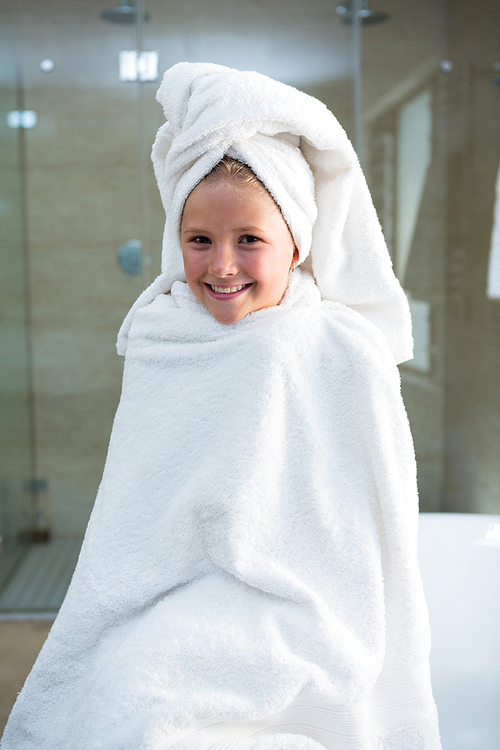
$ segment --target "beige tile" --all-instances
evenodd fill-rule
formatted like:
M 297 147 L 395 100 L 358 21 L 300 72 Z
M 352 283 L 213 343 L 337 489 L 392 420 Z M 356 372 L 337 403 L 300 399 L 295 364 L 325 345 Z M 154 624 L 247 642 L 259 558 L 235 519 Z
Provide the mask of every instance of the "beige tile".
M 137 176 L 134 166 L 87 166 L 82 164 L 78 167 L 31 168 L 29 174 L 28 189 L 29 223 L 28 227 L 30 247 L 47 246 L 68 249 L 114 241 L 118 230 L 126 240 L 135 237 L 138 231 Z
M 27 132 L 27 157 L 31 168 L 63 167 L 72 170 L 94 166 L 98 168 L 125 166 L 136 163 L 138 154 L 137 134 L 138 122 L 136 89 L 126 89 L 118 92 L 80 87 L 38 87 L 25 92 L 30 108 L 37 110 L 38 120 L 37 127 Z
M 23 621 L 19 622 L 0 622 L 0 735 L 3 730 L 13 705 L 31 669 L 52 625 L 52 621 Z
M 109 391 L 103 389 L 70 395 L 39 396 L 37 403 L 38 472 L 48 483 L 48 490 L 39 498 L 48 517 L 54 534 L 60 536 L 83 535 L 102 475 L 112 424 L 120 393 L 120 381 L 117 377 L 116 388 Z

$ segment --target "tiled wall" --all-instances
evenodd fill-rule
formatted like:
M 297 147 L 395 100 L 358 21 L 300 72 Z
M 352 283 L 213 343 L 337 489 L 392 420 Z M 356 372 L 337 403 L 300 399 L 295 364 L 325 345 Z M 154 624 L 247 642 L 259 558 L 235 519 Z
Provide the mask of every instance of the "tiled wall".
M 37 462 L 38 476 L 48 479 L 47 510 L 55 534 L 79 534 L 84 528 L 91 508 L 105 456 L 113 416 L 118 400 L 122 360 L 115 354 L 114 339 L 125 313 L 145 284 L 144 278 L 126 277 L 117 266 L 116 251 L 122 242 L 137 237 L 139 224 L 137 201 L 137 150 L 134 91 L 121 98 L 109 90 L 88 91 L 77 88 L 35 86 L 26 90 L 26 98 L 38 113 L 41 126 L 28 134 L 28 185 L 30 269 L 30 285 L 33 314 L 33 353 L 35 368 Z
M 139 236 L 136 113 L 135 90 L 121 97 L 111 90 L 95 91 L 55 87 L 51 90 L 37 86 L 25 91 L 31 107 L 38 112 L 42 126 L 28 134 L 28 183 L 30 270 L 30 285 L 33 314 L 33 354 L 35 367 L 37 474 L 48 480 L 47 509 L 54 534 L 80 534 L 85 527 L 103 466 L 113 415 L 118 401 L 122 362 L 115 352 L 115 337 L 124 315 L 147 282 L 144 277 L 126 277 L 117 265 L 116 250 L 123 242 Z

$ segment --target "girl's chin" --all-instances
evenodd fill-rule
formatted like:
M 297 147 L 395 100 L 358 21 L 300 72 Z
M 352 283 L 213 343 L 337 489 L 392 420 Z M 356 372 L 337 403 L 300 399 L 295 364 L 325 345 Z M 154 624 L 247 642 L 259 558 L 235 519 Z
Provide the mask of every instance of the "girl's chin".
M 233 303 L 229 300 L 220 301 L 218 298 L 209 298 L 208 294 L 204 301 L 204 304 L 213 317 L 219 322 L 228 325 L 238 322 L 259 307 L 245 304 L 245 300 L 235 296 Z
M 216 314 L 215 315 L 213 310 L 209 310 L 214 318 L 216 320 L 220 323 L 226 325 L 231 325 L 236 323 L 243 319 L 248 313 L 243 314 L 245 315 L 230 317 L 232 316 L 220 316 Z

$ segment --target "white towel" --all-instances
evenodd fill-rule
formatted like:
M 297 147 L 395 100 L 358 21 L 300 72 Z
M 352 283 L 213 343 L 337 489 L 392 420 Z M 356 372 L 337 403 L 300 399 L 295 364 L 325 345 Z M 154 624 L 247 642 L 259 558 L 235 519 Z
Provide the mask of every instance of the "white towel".
M 405 359 L 411 345 L 408 306 L 394 275 L 358 161 L 340 126 L 318 101 L 265 77 L 209 65 L 180 65 L 167 72 L 159 93 L 170 120 L 159 132 L 152 156 L 167 214 L 162 274 L 134 305 L 121 330 L 120 347 L 126 354 L 123 386 L 102 481 L 72 583 L 58 617 L 10 717 L 1 750 L 440 750 L 428 668 L 429 628 L 417 562 L 417 499 L 414 454 L 394 359 Z M 228 151 L 249 162 L 278 201 L 305 259 L 311 243 L 312 272 L 295 270 L 282 302 L 227 326 L 216 321 L 183 281 L 178 235 L 180 211 L 190 189 Z
M 293 88 L 254 72 L 243 72 L 208 63 L 179 63 L 166 72 L 157 95 L 168 121 L 159 129 L 152 155 L 155 172 L 167 217 L 163 242 L 162 273 L 139 299 L 124 323 L 119 338 L 119 352 L 125 352 L 127 332 L 137 308 L 149 302 L 159 293 L 169 291 L 174 280 L 185 280 L 179 241 L 180 216 L 187 195 L 226 153 L 250 165 L 279 204 L 289 224 L 304 261 L 310 251 L 313 274 L 323 299 L 340 301 L 358 311 L 382 330 L 398 363 L 412 358 L 411 318 L 407 300 L 393 272 L 390 259 L 372 201 L 356 155 L 342 127 L 323 103 Z M 310 172 L 315 180 L 311 186 Z
M 428 672 L 429 637 L 426 610 L 417 564 L 417 501 L 413 449 L 393 358 L 383 334 L 358 313 L 339 303 L 323 301 L 310 276 L 297 270 L 281 305 L 252 313 L 234 325 L 219 324 L 181 281 L 136 313 L 129 335 L 122 396 L 113 429 L 104 475 L 72 584 L 55 624 L 12 713 L 2 742 L 2 750 L 210 750 L 436 750 L 440 747 Z
M 493 224 L 489 261 L 487 289 L 487 296 L 490 298 L 500 298 L 500 168 L 499 170 L 496 185 Z

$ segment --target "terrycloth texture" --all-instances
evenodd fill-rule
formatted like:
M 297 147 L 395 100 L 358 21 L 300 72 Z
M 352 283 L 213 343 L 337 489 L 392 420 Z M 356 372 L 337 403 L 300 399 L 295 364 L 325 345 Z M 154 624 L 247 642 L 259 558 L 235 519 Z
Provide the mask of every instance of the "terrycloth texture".
M 492 235 L 491 242 L 488 272 L 487 296 L 491 298 L 500 298 L 500 168 L 499 170 L 496 185 Z
M 394 360 L 382 332 L 344 304 L 322 300 L 310 276 L 296 270 L 281 305 L 250 314 L 234 325 L 219 324 L 181 281 L 136 312 L 128 338 L 122 396 L 114 424 L 104 474 L 72 583 L 57 619 L 11 715 L 1 747 L 5 750 L 326 750 L 440 750 L 428 670 L 429 635 L 426 610 L 417 564 L 417 500 L 413 449 Z
M 342 302 L 359 312 L 382 330 L 398 363 L 412 358 L 411 320 L 407 300 L 393 272 L 388 252 L 370 195 L 355 153 L 342 127 L 324 104 L 300 91 L 254 72 L 243 72 L 207 63 L 179 63 L 166 72 L 157 96 L 164 109 L 167 122 L 160 128 L 152 152 L 154 168 L 167 217 L 163 242 L 162 273 L 141 296 L 126 319 L 119 338 L 119 351 L 124 351 L 129 328 L 137 308 L 149 302 L 159 293 L 169 291 L 174 280 L 185 280 L 179 241 L 179 226 L 183 205 L 190 192 L 226 153 L 250 165 L 280 206 L 300 251 L 300 263 L 311 253 L 312 272 L 323 299 Z

